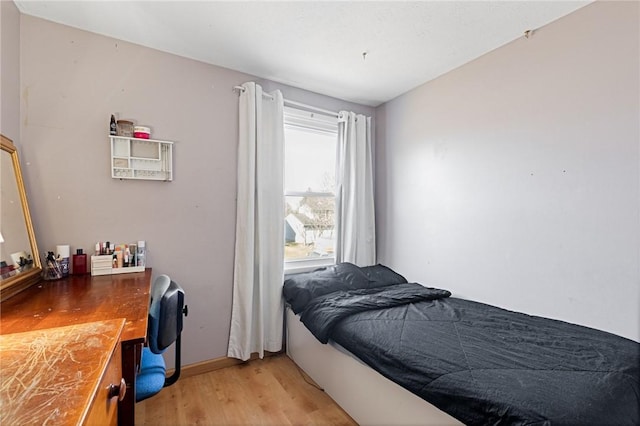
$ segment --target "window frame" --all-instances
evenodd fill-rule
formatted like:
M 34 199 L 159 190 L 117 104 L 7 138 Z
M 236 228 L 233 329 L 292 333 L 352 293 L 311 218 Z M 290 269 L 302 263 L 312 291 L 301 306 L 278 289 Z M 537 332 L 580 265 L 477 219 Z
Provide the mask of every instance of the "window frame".
M 298 108 L 288 107 L 284 107 L 284 129 L 293 129 L 307 132 L 333 136 L 336 138 L 336 148 L 337 150 L 338 128 L 338 117 L 316 112 L 306 111 Z M 284 260 L 284 271 L 286 275 L 305 272 L 321 267 L 334 265 L 336 263 L 335 252 L 333 255 L 324 257 Z M 305 191 L 288 191 L 283 187 L 284 197 L 333 197 L 335 203 L 337 201 L 335 190 L 331 192 Z M 335 226 L 335 215 L 334 217 L 334 228 Z

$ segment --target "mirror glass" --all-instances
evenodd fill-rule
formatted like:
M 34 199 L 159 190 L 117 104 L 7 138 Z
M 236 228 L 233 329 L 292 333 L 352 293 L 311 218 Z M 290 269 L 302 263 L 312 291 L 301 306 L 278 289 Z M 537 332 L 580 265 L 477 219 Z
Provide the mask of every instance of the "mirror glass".
M 0 265 L 0 299 L 4 300 L 40 280 L 41 266 L 27 202 L 17 151 L 11 140 L 1 135 L 2 149 L 0 153 Z

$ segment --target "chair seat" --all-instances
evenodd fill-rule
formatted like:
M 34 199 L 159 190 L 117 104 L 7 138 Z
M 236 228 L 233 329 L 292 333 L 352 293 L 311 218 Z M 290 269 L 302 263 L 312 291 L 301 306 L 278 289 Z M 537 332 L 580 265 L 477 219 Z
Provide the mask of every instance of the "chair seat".
M 181 368 L 181 333 L 183 329 L 183 316 L 188 315 L 188 308 L 184 303 L 184 292 L 180 286 L 166 275 L 160 275 L 155 279 L 151 290 L 147 332 L 147 341 L 142 353 L 140 370 L 136 379 L 136 403 L 152 396 L 161 391 L 165 387 L 172 385 L 179 379 Z M 166 367 L 162 354 L 170 345 L 175 347 L 175 369 L 170 377 L 166 377 Z
M 165 383 L 166 369 L 165 363 L 161 354 L 154 354 L 148 347 L 144 347 L 141 358 L 141 367 L 136 379 L 136 403 L 156 394 L 162 389 Z

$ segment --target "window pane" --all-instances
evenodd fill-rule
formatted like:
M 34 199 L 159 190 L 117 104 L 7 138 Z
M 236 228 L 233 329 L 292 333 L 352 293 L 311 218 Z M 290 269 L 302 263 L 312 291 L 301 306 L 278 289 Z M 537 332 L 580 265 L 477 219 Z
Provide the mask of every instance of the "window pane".
M 335 245 L 335 229 L 334 222 L 335 200 L 332 196 L 295 197 L 286 195 L 285 226 L 285 261 L 326 257 L 333 257 Z
M 285 128 L 285 192 L 334 192 L 335 182 L 336 135 L 325 134 L 293 128 Z

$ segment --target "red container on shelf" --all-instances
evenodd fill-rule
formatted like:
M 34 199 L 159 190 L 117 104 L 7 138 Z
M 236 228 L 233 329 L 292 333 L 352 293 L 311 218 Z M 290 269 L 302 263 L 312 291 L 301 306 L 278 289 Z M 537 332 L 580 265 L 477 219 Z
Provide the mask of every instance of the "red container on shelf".
M 133 135 L 135 138 L 148 139 L 150 138 L 150 129 L 149 127 L 141 126 L 135 126 L 134 128 Z

